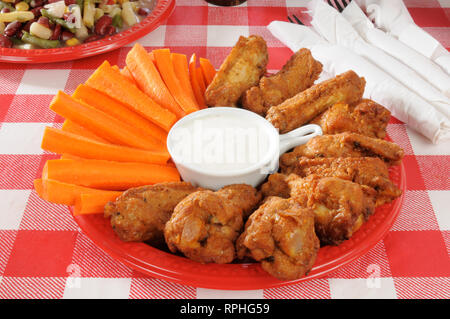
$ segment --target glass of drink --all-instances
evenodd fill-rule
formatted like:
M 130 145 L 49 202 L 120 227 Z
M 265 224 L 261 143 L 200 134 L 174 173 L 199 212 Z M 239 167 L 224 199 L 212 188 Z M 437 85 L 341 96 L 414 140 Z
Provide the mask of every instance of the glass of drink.
M 248 0 L 204 0 L 207 2 L 215 5 L 222 6 L 236 6 L 241 4 L 247 1 Z

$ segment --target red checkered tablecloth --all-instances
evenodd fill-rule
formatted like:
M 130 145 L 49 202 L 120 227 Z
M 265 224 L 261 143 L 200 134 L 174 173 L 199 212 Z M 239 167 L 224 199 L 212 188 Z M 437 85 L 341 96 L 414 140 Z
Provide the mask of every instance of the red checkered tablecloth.
M 0 298 L 450 298 L 450 142 L 434 145 L 393 118 L 387 129 L 392 139 L 404 148 L 406 155 L 404 161 L 407 178 L 407 188 L 403 207 L 397 220 L 385 238 L 363 256 L 323 278 L 274 289 L 243 291 L 212 290 L 177 284 L 145 276 L 116 261 L 100 250 L 77 226 L 65 206 L 51 204 L 41 200 L 33 189 L 32 181 L 40 176 L 45 161 L 57 156 L 41 150 L 40 146 L 43 130 L 46 126 L 61 127 L 63 119 L 48 109 L 49 102 L 59 89 L 72 93 L 78 84 L 84 81 L 105 58 L 112 64 L 123 66 L 132 44 L 112 52 L 85 59 L 61 63 L 28 65 L 0 63 Z M 203 0 L 178 0 L 175 10 L 168 21 L 138 41 L 148 49 L 167 47 L 177 52 L 207 57 L 218 67 L 240 35 L 260 34 L 267 40 L 270 55 L 269 70 L 278 70 L 293 53 L 270 34 L 265 25 L 274 20 L 286 20 L 287 15 L 294 14 L 307 23 L 310 19 L 305 10 L 306 0 L 250 0 L 241 6 L 225 8 L 208 5 Z M 417 24 L 438 39 L 445 47 L 450 48 L 450 0 L 405 0 L 406 4 Z

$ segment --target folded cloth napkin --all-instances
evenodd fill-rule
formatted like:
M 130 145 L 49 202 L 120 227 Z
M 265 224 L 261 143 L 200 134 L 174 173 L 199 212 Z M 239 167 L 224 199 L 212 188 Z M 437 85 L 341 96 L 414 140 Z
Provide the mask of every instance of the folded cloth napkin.
M 312 0 L 307 3 L 312 17 L 311 24 L 318 33 L 329 42 L 341 45 L 366 58 L 389 74 L 398 81 L 422 97 L 450 119 L 450 99 L 436 88 L 410 67 L 377 47 L 365 41 L 345 18 L 335 9 L 321 0 Z
M 355 0 L 359 5 L 367 14 L 372 21 L 374 21 L 375 26 L 387 32 L 418 52 L 431 59 L 445 70 L 450 75 L 450 53 L 433 37 L 415 24 L 408 10 L 402 0 Z
M 387 53 L 401 61 L 415 71 L 440 91 L 448 97 L 450 97 L 450 76 L 438 66 L 435 62 L 416 51 L 392 36 L 375 27 L 370 20 L 361 9 L 355 1 L 351 1 L 341 14 L 347 20 L 365 41 L 381 49 Z
M 364 96 L 386 106 L 394 116 L 435 143 L 450 139 L 450 121 L 425 100 L 392 77 L 367 59 L 340 45 L 332 44 L 323 39 L 313 28 L 286 22 L 274 21 L 267 26 L 270 32 L 293 51 L 295 52 L 304 47 L 309 48 L 313 56 L 323 64 L 324 71 L 331 74 L 336 75 L 352 69 L 367 81 Z

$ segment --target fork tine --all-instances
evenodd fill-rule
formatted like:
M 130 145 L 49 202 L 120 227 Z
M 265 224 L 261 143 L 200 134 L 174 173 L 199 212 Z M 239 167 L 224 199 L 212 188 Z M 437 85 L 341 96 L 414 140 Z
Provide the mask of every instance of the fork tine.
M 348 0 L 348 4 L 346 0 L 336 0 L 330 1 L 332 0 L 327 0 L 327 3 L 331 6 L 336 9 L 340 12 L 342 12 L 346 7 L 351 0 Z
M 335 3 L 336 6 L 339 12 L 342 12 L 343 10 L 342 6 L 340 5 L 339 1 L 336 0 Z
M 304 25 L 294 13 L 293 16 L 295 20 L 296 20 L 298 24 L 303 25 Z

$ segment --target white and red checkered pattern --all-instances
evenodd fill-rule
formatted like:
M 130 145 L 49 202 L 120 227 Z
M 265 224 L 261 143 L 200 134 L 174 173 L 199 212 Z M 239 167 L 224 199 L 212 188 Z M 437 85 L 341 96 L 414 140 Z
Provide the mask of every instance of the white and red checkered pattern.
M 404 204 L 399 217 L 386 237 L 365 255 L 325 277 L 294 285 L 271 289 L 246 291 L 226 291 L 205 289 L 177 284 L 145 276 L 116 261 L 101 251 L 79 230 L 66 207 L 45 202 L 38 197 L 32 186 L 33 179 L 39 177 L 45 160 L 57 157 L 40 149 L 40 140 L 45 126 L 59 127 L 64 119 L 47 109 L 51 98 L 60 89 L 70 93 L 105 59 L 122 67 L 132 44 L 109 53 L 76 61 L 36 65 L 0 63 L 0 298 L 446 298 L 450 298 L 450 143 L 433 145 L 395 119 L 391 120 L 388 130 L 393 140 L 404 148 L 407 185 Z M 175 51 L 209 58 L 217 68 L 240 35 L 260 34 L 267 40 L 270 54 L 269 70 L 278 70 L 292 53 L 268 32 L 265 26 L 273 20 L 287 20 L 288 15 L 295 14 L 307 24 L 310 19 L 304 8 L 308 0 L 250 0 L 241 6 L 224 8 L 208 5 L 204 0 L 178 0 L 175 10 L 166 23 L 138 41 L 148 49 L 167 47 Z M 406 4 L 417 24 L 433 35 L 446 47 L 450 49 L 450 0 L 405 0 Z

